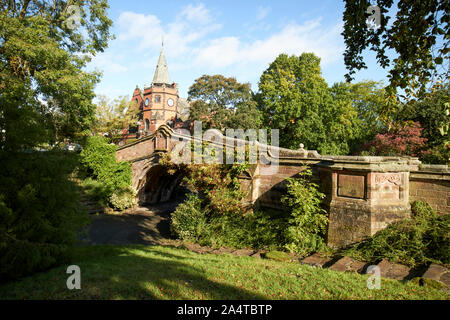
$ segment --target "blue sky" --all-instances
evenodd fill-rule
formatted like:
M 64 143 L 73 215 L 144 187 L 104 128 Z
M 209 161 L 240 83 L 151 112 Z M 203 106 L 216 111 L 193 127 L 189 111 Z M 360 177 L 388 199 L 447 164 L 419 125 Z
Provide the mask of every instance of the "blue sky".
M 345 69 L 343 58 L 345 47 L 341 34 L 343 26 L 342 18 L 344 3 L 338 0 L 281 0 L 277 1 L 253 0 L 176 1 L 110 0 L 109 16 L 114 22 L 112 32 L 116 37 L 105 51 L 97 55 L 87 68 L 103 71 L 102 81 L 97 85 L 96 92 L 113 98 L 123 95 L 131 95 L 136 85 L 142 87 L 151 83 L 161 48 L 161 38 L 164 34 L 164 45 L 171 81 L 179 83 L 180 97 L 187 97 L 188 88 L 196 79 L 204 74 L 220 74 L 234 77 L 240 82 L 251 82 L 253 90 L 257 90 L 258 82 L 262 73 L 279 54 L 299 55 L 303 52 L 312 52 L 321 57 L 321 65 L 324 78 L 330 85 L 335 82 L 344 81 Z M 386 71 L 377 65 L 373 54 L 366 52 L 365 57 L 369 68 L 357 73 L 356 81 L 368 79 L 386 81 Z

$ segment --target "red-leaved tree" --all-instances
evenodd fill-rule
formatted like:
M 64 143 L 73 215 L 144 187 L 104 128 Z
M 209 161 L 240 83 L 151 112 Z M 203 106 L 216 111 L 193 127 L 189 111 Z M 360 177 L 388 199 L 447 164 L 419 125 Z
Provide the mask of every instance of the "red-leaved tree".
M 390 124 L 390 129 L 383 133 L 377 134 L 374 139 L 366 144 L 364 148 L 370 155 L 385 156 L 418 156 L 424 148 L 426 140 L 428 139 L 421 137 L 423 128 L 421 126 L 419 122 L 405 122 L 407 123 Z

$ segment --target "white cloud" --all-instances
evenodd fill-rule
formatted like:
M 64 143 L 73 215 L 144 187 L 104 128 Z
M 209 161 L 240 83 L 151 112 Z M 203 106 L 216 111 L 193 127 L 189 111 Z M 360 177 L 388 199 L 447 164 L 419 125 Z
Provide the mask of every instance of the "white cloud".
M 265 18 L 269 13 L 271 10 L 271 8 L 269 7 L 265 7 L 259 6 L 257 9 L 256 18 L 257 20 L 261 20 Z
M 137 39 L 140 43 L 140 48 L 145 48 L 158 45 L 161 43 L 161 36 L 163 31 L 160 20 L 156 16 L 141 14 L 127 11 L 120 14 L 118 21 L 118 25 L 120 30 L 118 38 L 119 41 L 133 40 Z
M 344 49 L 340 39 L 341 25 L 339 25 L 326 29 L 321 26 L 320 19 L 305 22 L 300 25 L 295 23 L 291 23 L 278 32 L 264 39 L 251 42 L 241 41 L 239 37 L 227 37 L 211 40 L 204 48 L 195 49 L 196 57 L 195 64 L 215 68 L 228 67 L 235 64 L 260 63 L 268 63 L 275 59 L 279 54 L 283 53 L 299 55 L 304 52 L 312 52 L 322 58 L 322 65 L 333 62 L 341 58 L 341 54 Z
M 186 19 L 190 22 L 192 22 L 202 24 L 207 24 L 211 22 L 212 18 L 209 10 L 205 8 L 206 7 L 202 4 L 197 5 L 199 6 L 194 6 L 190 3 L 188 6 L 183 9 L 180 16 Z
M 174 21 L 164 26 L 156 16 L 151 14 L 147 15 L 128 11 L 121 13 L 118 20 L 119 32 L 118 39 L 123 41 L 130 40 L 135 40 L 138 42 L 137 49 L 141 51 L 150 48 L 159 48 L 161 44 L 161 36 L 164 36 L 164 44 L 167 49 L 166 54 L 176 56 L 184 55 L 188 50 L 188 45 L 195 41 L 204 38 L 207 34 L 217 30 L 222 26 L 214 23 L 210 12 L 202 3 L 196 6 L 190 5 L 186 7 L 176 16 Z

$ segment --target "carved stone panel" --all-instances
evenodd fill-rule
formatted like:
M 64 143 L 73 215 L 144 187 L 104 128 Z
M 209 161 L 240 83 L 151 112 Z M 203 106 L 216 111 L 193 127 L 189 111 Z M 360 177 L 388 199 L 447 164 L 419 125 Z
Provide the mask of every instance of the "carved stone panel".
M 376 198 L 380 199 L 393 200 L 397 200 L 401 199 L 401 187 L 403 184 L 402 178 L 400 173 L 375 173 L 375 182 Z
M 337 195 L 341 197 L 346 197 L 364 199 L 365 197 L 365 176 L 361 175 L 339 174 L 338 177 L 338 186 Z

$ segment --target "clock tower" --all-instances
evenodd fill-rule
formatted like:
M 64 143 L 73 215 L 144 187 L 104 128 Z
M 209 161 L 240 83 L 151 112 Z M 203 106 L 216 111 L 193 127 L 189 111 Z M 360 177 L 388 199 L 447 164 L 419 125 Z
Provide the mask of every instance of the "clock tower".
M 162 47 L 151 85 L 149 86 L 144 85 L 143 90 L 137 86 L 133 93 L 132 99 L 136 102 L 140 112 L 139 122 L 137 128 L 130 128 L 124 132 L 126 137 L 130 138 L 134 137 L 138 138 L 153 132 L 162 124 L 167 124 L 173 126 L 178 122 L 181 122 L 188 110 L 189 106 L 186 99 L 180 98 L 178 92 L 178 83 L 171 82 L 169 74 L 163 46 Z

